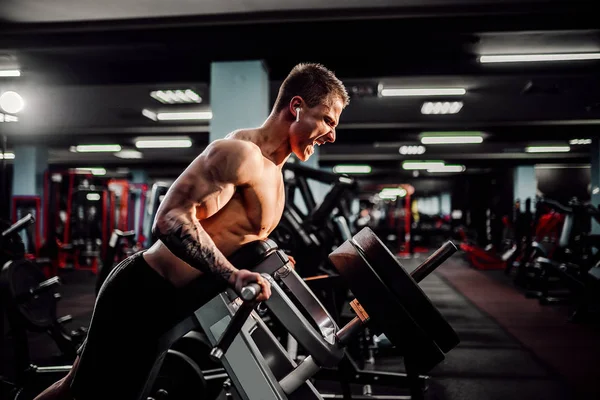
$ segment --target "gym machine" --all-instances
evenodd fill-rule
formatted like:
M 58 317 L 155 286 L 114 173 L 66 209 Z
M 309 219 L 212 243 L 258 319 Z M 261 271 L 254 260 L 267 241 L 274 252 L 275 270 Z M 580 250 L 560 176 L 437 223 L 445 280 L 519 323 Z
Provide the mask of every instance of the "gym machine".
M 9 381 L 5 378 L 0 379 L 0 393 L 3 399 L 29 399 L 49 385 L 67 374 L 71 366 L 39 367 L 31 363 L 27 332 L 45 332 L 54 340 L 62 354 L 61 361 L 68 363 L 75 359 L 77 349 L 88 331 L 84 327 L 69 332 L 65 327 L 66 323 L 71 320 L 71 316 L 58 317 L 56 313 L 56 305 L 61 296 L 54 290 L 61 280 L 56 276 L 48 279 L 35 263 L 24 258 L 14 257 L 5 262 L 0 272 L 0 295 L 3 317 L 6 313 L 12 344 L 14 364 L 13 381 Z M 19 232 L 35 222 L 33 215 L 29 214 L 2 231 L 0 248 L 3 254 L 8 253 L 4 250 L 13 248 L 12 254 L 21 254 L 19 247 L 23 245 L 20 239 Z M 8 356 L 3 346 L 3 359 Z
M 296 260 L 296 268 L 303 277 L 313 276 L 325 273 L 329 275 L 332 271 L 328 270 L 327 256 L 332 250 L 343 242 L 342 234 L 333 221 L 336 217 L 349 218 L 349 208 L 347 197 L 355 187 L 354 179 L 292 163 L 285 163 L 284 172 L 286 191 L 286 203 L 281 222 L 270 236 L 278 245 L 281 249 L 294 256 Z M 308 183 L 309 179 L 325 184 L 331 185 L 322 202 L 317 205 Z M 295 202 L 298 193 L 307 207 L 307 213 L 302 212 Z
M 107 241 L 114 227 L 113 219 L 115 202 L 115 196 L 114 192 L 109 191 L 106 185 L 106 179 L 95 176 L 89 172 L 82 172 L 74 170 L 66 171 L 46 171 L 45 176 L 44 201 L 44 235 L 45 241 L 39 255 L 52 259 L 53 275 L 57 275 L 59 269 L 84 269 L 97 273 L 99 260 L 105 250 Z
M 321 370 L 335 368 L 342 362 L 347 344 L 366 326 L 377 333 L 384 333 L 403 353 L 407 374 L 396 374 L 388 383 L 408 389 L 412 399 L 423 399 L 428 377 L 423 375 L 444 359 L 446 354 L 460 342 L 455 332 L 419 287 L 418 283 L 455 252 L 457 248 L 449 241 L 409 275 L 393 255 L 369 228 L 364 228 L 330 254 L 329 259 L 356 297 L 351 304 L 357 316 L 340 329 L 314 294 L 293 269 L 285 253 L 271 240 L 251 242 L 230 258 L 234 265 L 261 273 L 271 283 L 272 295 L 264 304 L 297 341 L 307 355 L 299 364 L 294 361 L 270 331 L 256 310 L 253 300 L 243 300 L 230 290 L 223 291 L 173 329 L 161 341 L 163 349 L 139 399 L 166 397 L 173 398 L 167 389 L 155 384 L 162 381 L 156 377 L 181 376 L 183 372 L 161 370 L 161 366 L 169 364 L 168 360 L 178 357 L 170 348 L 181 336 L 194 329 L 204 331 L 212 346 L 211 356 L 222 363 L 230 384 L 224 386 L 218 398 L 253 400 L 312 399 L 336 398 L 336 395 L 321 395 L 310 380 Z M 383 396 L 356 397 L 347 390 L 343 398 L 407 398 Z M 187 362 L 186 373 L 200 369 Z M 197 380 L 202 381 L 203 377 L 200 372 Z
M 152 230 L 152 224 L 155 219 L 156 214 L 160 205 L 170 186 L 168 183 L 157 182 L 153 184 L 148 197 L 148 201 L 145 212 L 145 216 L 143 220 L 144 224 L 143 231 L 147 241 L 147 243 L 142 243 L 142 247 L 149 248 L 157 239 L 150 233 Z
M 116 264 L 135 252 L 136 246 L 135 240 L 136 232 L 132 230 L 124 232 L 118 229 L 115 229 L 112 234 L 107 246 L 96 281 L 95 290 L 95 294 L 97 295 L 102 285 Z

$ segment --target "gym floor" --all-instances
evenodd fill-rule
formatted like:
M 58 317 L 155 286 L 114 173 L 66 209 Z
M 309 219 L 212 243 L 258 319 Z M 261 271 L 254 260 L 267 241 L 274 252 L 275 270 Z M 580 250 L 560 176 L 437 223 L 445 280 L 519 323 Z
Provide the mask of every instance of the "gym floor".
M 525 298 L 500 271 L 478 271 L 470 267 L 457 255 L 419 284 L 461 337 L 461 344 L 448 354 L 446 360 L 430 372 L 431 382 L 426 398 L 443 400 L 496 399 L 581 399 L 600 398 L 600 385 L 594 377 L 600 376 L 600 339 L 598 326 L 587 324 L 576 324 L 568 321 L 568 308 L 539 305 L 537 300 Z M 95 278 L 87 273 L 64 273 L 58 315 L 73 315 L 72 327 L 88 326 L 92 313 L 94 300 L 93 290 Z M 46 336 L 33 333 L 30 338 L 33 361 L 39 365 L 49 364 L 58 350 Z M 382 352 L 376 355 L 374 369 L 398 372 L 403 371 L 402 359 Z M 400 260 L 407 270 L 413 270 L 426 256 L 419 258 Z

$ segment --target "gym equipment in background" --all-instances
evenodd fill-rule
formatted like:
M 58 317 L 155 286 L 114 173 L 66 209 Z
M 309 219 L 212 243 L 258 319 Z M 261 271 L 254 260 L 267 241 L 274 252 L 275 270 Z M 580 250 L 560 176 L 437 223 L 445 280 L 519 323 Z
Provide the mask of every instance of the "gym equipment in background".
M 72 319 L 69 315 L 58 318 L 56 308 L 60 295 L 54 290 L 61 280 L 57 277 L 47 278 L 39 267 L 33 262 L 24 258 L 14 258 L 5 263 L 0 272 L 0 295 L 3 314 L 5 313 L 9 324 L 10 339 L 12 346 L 14 363 L 13 381 L 4 378 L 0 379 L 0 393 L 7 399 L 30 399 L 37 393 L 66 374 L 71 369 L 60 365 L 72 362 L 76 356 L 77 349 L 85 337 L 88 330 L 84 328 L 68 331 L 64 325 Z M 29 351 L 28 331 L 47 333 L 55 342 L 62 354 L 59 367 L 39 367 L 31 363 Z M 3 249 L 9 246 L 19 245 L 18 232 L 35 222 L 33 215 L 29 214 L 2 231 L 2 242 L 0 246 Z M 3 358 L 8 356 L 5 346 L 2 347 Z
M 281 221 L 270 236 L 284 252 L 295 257 L 297 270 L 300 275 L 305 277 L 331 273 L 327 260 L 327 255 L 345 240 L 333 221 L 336 217 L 340 216 L 349 220 L 350 214 L 349 196 L 353 191 L 356 184 L 354 179 L 347 177 L 293 163 L 286 163 L 284 167 L 284 180 L 286 191 L 286 203 Z M 313 191 L 310 186 L 310 180 L 323 184 L 330 185 L 321 203 L 316 204 Z M 301 210 L 297 203 L 297 199 L 302 199 L 305 205 L 306 210 Z

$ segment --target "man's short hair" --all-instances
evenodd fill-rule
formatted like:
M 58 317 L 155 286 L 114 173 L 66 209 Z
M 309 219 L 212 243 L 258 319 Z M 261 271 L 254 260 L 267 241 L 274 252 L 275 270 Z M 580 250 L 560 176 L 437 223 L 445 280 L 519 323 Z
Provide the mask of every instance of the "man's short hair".
M 317 63 L 299 63 L 290 72 L 281 85 L 274 106 L 275 111 L 279 112 L 288 106 L 291 100 L 295 96 L 300 96 L 306 103 L 308 107 L 314 107 L 325 102 L 332 94 L 338 97 L 342 101 L 344 109 L 349 103 L 349 96 L 344 85 L 341 80 L 337 78 L 333 72 L 322 65 Z

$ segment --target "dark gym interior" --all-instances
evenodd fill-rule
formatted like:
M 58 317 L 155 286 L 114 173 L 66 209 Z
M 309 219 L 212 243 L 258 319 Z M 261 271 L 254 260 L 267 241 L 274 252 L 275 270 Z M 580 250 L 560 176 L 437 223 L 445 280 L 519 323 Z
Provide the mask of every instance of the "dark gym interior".
M 279 222 L 269 235 L 229 260 L 239 269 L 251 269 L 271 277 L 272 299 L 257 305 L 236 291 L 207 283 L 191 289 L 215 294 L 206 305 L 192 311 L 161 341 L 155 366 L 137 400 L 245 399 L 425 399 L 448 400 L 517 399 L 600 399 L 600 159 L 600 23 L 591 0 L 368 0 L 319 2 L 140 0 L 73 1 L 3 0 L 0 4 L 0 304 L 2 327 L 0 346 L 0 400 L 32 399 L 68 374 L 89 331 L 98 293 L 117 265 L 157 243 L 153 228 L 160 204 L 183 171 L 211 144 L 233 129 L 258 127 L 270 113 L 286 75 L 298 63 L 319 63 L 334 71 L 351 97 L 335 129 L 335 142 L 319 146 L 305 163 L 293 154 L 282 167 L 286 203 Z M 114 386 L 114 399 L 123 399 Z

